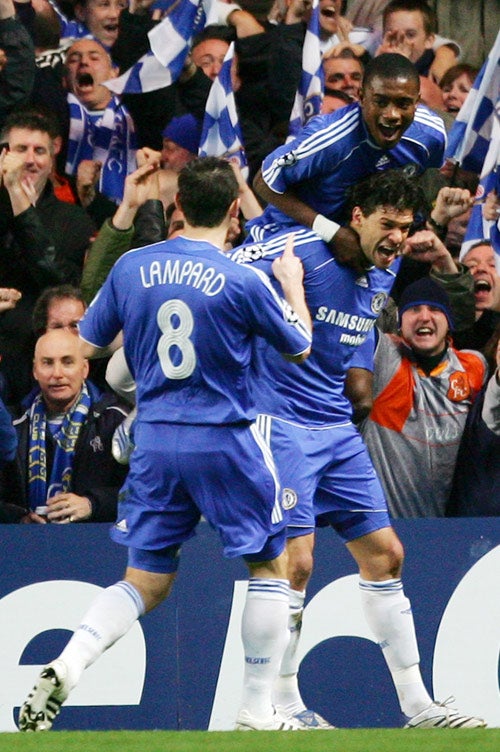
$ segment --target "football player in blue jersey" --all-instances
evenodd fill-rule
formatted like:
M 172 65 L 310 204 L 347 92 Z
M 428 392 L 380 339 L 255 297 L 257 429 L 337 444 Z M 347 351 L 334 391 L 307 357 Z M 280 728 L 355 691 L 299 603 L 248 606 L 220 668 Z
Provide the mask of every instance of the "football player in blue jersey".
M 336 255 L 345 254 L 348 259 L 359 254 L 360 248 L 356 233 L 348 226 L 341 227 L 339 223 L 346 222 L 345 206 L 347 189 L 374 172 L 403 167 L 411 174 L 418 174 L 430 167 L 440 167 L 443 162 L 446 134 L 444 123 L 438 115 L 419 103 L 420 80 L 416 68 L 405 56 L 387 53 L 372 59 L 365 70 L 359 101 L 330 114 L 312 118 L 293 142 L 280 146 L 266 158 L 254 181 L 254 189 L 268 204 L 263 214 L 247 224 L 250 240 L 260 241 L 296 224 L 311 228 L 328 243 L 332 243 Z
M 242 628 L 245 657 L 244 687 L 237 729 L 298 730 L 304 725 L 283 715 L 272 705 L 271 691 L 288 638 L 287 628 L 289 592 L 284 551 L 286 520 L 272 456 L 255 424 L 252 360 L 258 334 L 291 361 L 302 362 L 310 352 L 311 324 L 302 286 L 302 267 L 290 244 L 273 268 L 288 301 L 282 301 L 263 272 L 238 266 L 222 253 L 231 218 L 238 213 L 238 183 L 228 162 L 212 158 L 193 160 L 179 175 L 178 204 L 186 218 L 183 236 L 127 253 L 119 259 L 79 326 L 87 356 L 100 354 L 122 329 L 126 360 L 137 385 L 137 414 L 129 474 L 122 491 L 117 520 L 111 537 L 128 548 L 128 564 L 124 579 L 103 591 L 93 603 L 60 656 L 45 667 L 19 714 L 19 729 L 26 731 L 49 730 L 62 704 L 86 668 L 129 629 L 140 616 L 160 603 L 168 594 L 175 578 L 181 545 L 194 534 L 201 515 L 219 532 L 226 557 L 243 557 L 249 568 L 250 578 Z
M 268 346 L 259 348 L 259 426 L 272 449 L 290 510 L 287 547 L 289 558 L 291 640 L 284 657 L 275 691 L 275 702 L 286 709 L 290 715 L 315 728 L 329 728 L 329 723 L 313 710 L 307 709 L 299 693 L 297 650 L 307 585 L 313 568 L 314 524 L 330 525 L 341 537 L 359 568 L 362 605 L 369 625 L 382 649 L 408 726 L 483 727 L 484 722 L 433 701 L 424 686 L 419 667 L 419 656 L 410 603 L 404 594 L 401 576 L 404 550 L 390 522 L 384 495 L 365 446 L 352 420 L 352 408 L 344 392 L 346 373 L 355 351 L 366 340 L 387 300 L 414 217 L 424 200 L 415 181 L 402 170 L 390 170 L 373 175 L 352 188 L 349 199 L 350 227 L 359 236 L 360 246 L 356 265 L 362 272 L 336 262 L 327 245 L 313 232 L 304 228 L 295 234 L 295 251 L 304 264 L 304 286 L 313 324 L 313 344 L 311 356 L 302 368 L 278 362 Z M 236 249 L 232 257 L 240 263 L 254 264 L 272 276 L 272 260 L 281 254 L 287 237 L 286 231 L 267 241 Z

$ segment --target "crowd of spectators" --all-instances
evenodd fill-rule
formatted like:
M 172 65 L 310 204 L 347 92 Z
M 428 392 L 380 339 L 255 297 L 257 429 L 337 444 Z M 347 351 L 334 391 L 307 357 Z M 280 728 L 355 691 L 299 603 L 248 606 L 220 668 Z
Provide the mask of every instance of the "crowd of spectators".
M 122 403 L 105 378 L 107 361 L 93 363 L 68 401 L 51 402 L 39 376 L 36 351 L 53 328 L 75 333 L 77 324 L 115 262 L 126 251 L 182 233 L 183 218 L 175 204 L 179 171 L 197 156 L 206 101 L 231 42 L 235 44 L 232 84 L 250 172 L 246 179 L 234 165 L 240 189 L 241 210 L 227 236 L 227 250 L 244 242 L 248 220 L 254 242 L 263 237 L 278 214 L 307 225 L 306 214 L 295 215 L 276 165 L 286 159 L 288 124 L 300 76 L 310 3 L 305 0 L 246 0 L 217 3 L 218 20 L 196 36 L 176 82 L 150 92 L 117 95 L 105 85 L 126 71 L 149 50 L 148 32 L 161 22 L 163 12 L 151 0 L 67 0 L 59 4 L 45 0 L 0 0 L 0 389 L 2 425 L 0 504 L 1 521 L 60 521 L 55 514 L 35 514 L 35 507 L 54 506 L 52 491 L 43 505 L 29 491 L 30 422 L 36 410 L 46 411 L 51 433 L 47 478 L 57 465 L 58 430 L 66 412 L 78 404 L 84 383 L 92 402 L 114 407 L 113 429 L 127 415 L 132 404 Z M 472 479 L 472 464 L 462 459 L 472 444 L 489 456 L 498 441 L 498 386 L 499 284 L 489 237 L 460 252 L 480 175 L 443 169 L 441 135 L 429 159 L 414 155 L 427 202 L 413 229 L 435 234 L 432 248 L 446 249 L 446 263 L 404 261 L 395 281 L 389 305 L 380 318 L 375 353 L 355 360 L 346 380 L 355 415 L 378 467 L 391 466 L 393 476 L 403 480 L 394 463 L 419 435 L 435 431 L 427 445 L 429 466 L 446 455 L 447 478 L 435 487 L 421 455 L 404 469 L 416 483 L 426 477 L 427 491 L 418 488 L 419 504 L 405 502 L 397 483 L 388 481 L 385 489 L 393 516 L 498 514 L 498 461 L 483 462 Z M 362 81 L 369 60 L 393 55 L 409 59 L 419 73 L 421 101 L 443 120 L 443 141 L 466 98 L 500 27 L 500 2 L 468 3 L 463 16 L 456 2 L 319 0 L 320 42 L 325 76 L 321 119 L 359 111 L 373 136 L 375 114 L 369 113 Z M 424 424 L 425 396 L 412 418 L 416 432 L 409 437 L 401 424 L 393 428 L 390 416 L 404 364 L 409 392 L 432 385 L 454 405 L 443 373 L 471 357 L 490 366 L 480 377 L 478 365 L 452 434 Z M 448 325 L 433 356 L 414 347 L 397 310 L 410 284 L 429 275 L 447 296 Z M 64 518 L 73 521 L 113 519 L 118 486 L 126 471 L 111 456 L 110 426 L 100 435 L 107 461 L 97 468 L 100 484 L 115 489 L 103 508 L 97 494 L 70 478 L 62 492 L 86 498 L 85 514 L 77 503 Z M 318 207 L 333 196 L 338 205 L 329 218 L 343 224 L 342 205 L 346 184 L 322 178 L 312 190 L 308 175 L 297 172 L 296 182 L 317 193 Z M 485 219 L 496 221 L 499 203 L 494 193 L 484 204 Z M 375 158 L 368 168 L 353 167 L 350 183 L 380 168 Z M 95 427 L 86 426 L 87 448 L 95 444 Z M 16 422 L 11 432 L 5 405 Z M 346 229 L 338 235 L 346 249 Z M 47 357 L 56 371 L 57 357 Z M 44 346 L 56 343 L 50 336 Z

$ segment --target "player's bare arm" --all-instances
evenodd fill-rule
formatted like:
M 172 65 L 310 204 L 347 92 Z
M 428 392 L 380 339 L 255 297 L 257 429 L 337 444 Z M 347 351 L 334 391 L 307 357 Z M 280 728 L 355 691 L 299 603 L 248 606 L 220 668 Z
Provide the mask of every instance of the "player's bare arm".
M 260 169 L 254 179 L 253 186 L 256 193 L 267 202 L 272 204 L 300 224 L 310 228 L 317 232 L 327 244 L 337 261 L 361 271 L 360 262 L 363 256 L 357 233 L 350 228 L 342 227 L 322 216 L 306 204 L 290 189 L 281 194 L 271 190 L 264 180 Z

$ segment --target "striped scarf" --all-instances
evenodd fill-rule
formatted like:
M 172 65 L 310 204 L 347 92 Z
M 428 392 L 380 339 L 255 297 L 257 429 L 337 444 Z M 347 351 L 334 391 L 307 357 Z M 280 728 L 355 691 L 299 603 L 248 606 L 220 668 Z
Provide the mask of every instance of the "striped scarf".
M 61 425 L 53 436 L 55 448 L 50 479 L 47 479 L 47 466 L 46 443 L 47 421 L 45 405 L 41 393 L 36 397 L 30 409 L 29 417 L 30 423 L 29 448 L 29 468 L 28 487 L 30 507 L 34 509 L 38 506 L 43 506 L 48 498 L 61 491 L 68 491 L 71 485 L 72 469 L 76 443 L 82 426 L 86 420 L 91 403 L 91 398 L 85 382 L 79 396 L 72 408 L 66 413 Z
M 85 109 L 74 95 L 69 93 L 67 98 L 70 109 L 70 127 L 66 171 L 70 175 L 76 174 L 78 165 L 82 160 L 88 159 L 100 161 L 102 166 L 98 190 L 113 201 L 120 202 L 123 196 L 125 177 L 136 169 L 135 157 L 137 146 L 133 122 L 130 115 L 117 97 L 113 97 L 104 112 L 92 113 Z

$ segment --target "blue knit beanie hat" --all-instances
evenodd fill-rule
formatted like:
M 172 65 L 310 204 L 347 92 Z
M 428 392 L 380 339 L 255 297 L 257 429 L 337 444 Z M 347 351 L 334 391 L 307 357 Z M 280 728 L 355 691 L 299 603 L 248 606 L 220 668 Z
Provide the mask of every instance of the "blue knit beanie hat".
M 441 310 L 446 316 L 450 330 L 454 329 L 453 319 L 450 306 L 449 298 L 443 287 L 436 282 L 430 277 L 426 276 L 407 286 L 404 290 L 400 299 L 398 308 L 399 324 L 401 324 L 402 313 L 411 307 L 421 305 L 427 305 L 435 307 Z
M 174 117 L 165 128 L 162 133 L 163 138 L 169 139 L 179 146 L 184 148 L 191 153 L 197 155 L 201 136 L 201 126 L 195 117 L 191 114 L 186 114 L 179 117 Z

